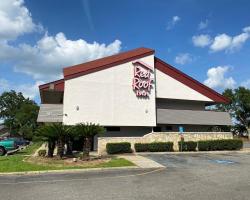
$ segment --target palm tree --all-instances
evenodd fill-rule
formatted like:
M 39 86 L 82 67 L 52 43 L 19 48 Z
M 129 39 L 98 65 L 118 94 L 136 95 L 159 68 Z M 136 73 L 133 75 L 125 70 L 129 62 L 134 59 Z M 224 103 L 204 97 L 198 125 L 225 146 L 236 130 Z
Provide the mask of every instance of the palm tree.
M 54 133 L 54 131 L 51 124 L 46 124 L 44 125 L 39 127 L 36 131 L 36 135 L 42 139 L 42 140 L 47 142 L 48 144 L 48 157 L 53 157 L 53 155 L 57 139 L 57 137 Z
M 53 154 L 56 142 L 57 142 L 58 152 L 57 150 L 57 155 L 61 158 L 63 157 L 64 153 L 64 147 L 66 139 L 66 137 L 68 137 L 70 133 L 70 127 L 62 124 L 60 123 L 52 123 L 48 124 L 44 124 L 46 125 L 40 127 L 37 131 L 37 135 L 42 137 L 44 140 L 48 142 L 48 157 L 53 157 Z
M 105 129 L 97 124 L 91 123 L 80 123 L 76 125 L 75 125 L 73 129 L 75 134 L 80 137 L 83 137 L 84 140 L 83 145 L 83 159 L 89 159 L 89 153 L 90 151 L 92 138 L 96 135 L 104 133 Z

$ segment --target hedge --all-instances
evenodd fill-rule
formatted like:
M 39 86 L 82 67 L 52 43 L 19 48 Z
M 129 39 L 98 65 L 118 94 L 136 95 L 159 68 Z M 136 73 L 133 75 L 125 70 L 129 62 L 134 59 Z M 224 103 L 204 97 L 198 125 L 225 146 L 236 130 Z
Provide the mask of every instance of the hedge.
M 135 143 L 134 147 L 137 153 L 138 152 L 144 152 L 149 151 L 149 146 L 148 148 L 149 144 L 150 143 Z
M 135 147 L 136 152 L 162 152 L 173 151 L 173 143 L 171 142 L 154 142 L 152 143 L 136 143 L 134 147 Z
M 130 153 L 132 152 L 131 145 L 129 142 L 121 142 L 119 143 L 107 143 L 106 146 L 106 150 L 108 154 L 112 154 L 125 153 Z
M 178 143 L 179 149 L 179 151 L 196 151 L 197 143 L 198 142 L 190 141 L 182 141 L 184 142 L 179 141 Z M 181 144 L 182 142 L 182 146 L 181 148 Z
M 238 150 L 242 148 L 243 146 L 243 141 L 239 139 L 226 139 L 222 140 L 214 140 L 198 141 L 198 150 L 201 151 L 207 151 L 224 150 Z

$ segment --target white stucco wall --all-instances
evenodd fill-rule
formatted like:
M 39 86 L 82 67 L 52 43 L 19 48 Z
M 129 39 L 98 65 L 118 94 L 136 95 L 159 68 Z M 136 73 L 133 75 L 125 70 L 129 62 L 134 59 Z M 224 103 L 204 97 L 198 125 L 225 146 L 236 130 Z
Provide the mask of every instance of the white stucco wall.
M 149 98 L 137 98 L 132 88 L 132 81 L 134 74 L 134 67 L 132 62 L 125 63 L 103 70 L 85 75 L 65 81 L 64 104 L 64 113 L 63 122 L 66 124 L 74 124 L 82 122 L 89 122 L 98 123 L 104 126 L 156 126 L 155 101 L 155 88 L 152 89 Z M 154 54 L 143 58 L 139 59 L 154 68 Z M 75 109 L 78 105 L 79 110 Z
M 206 101 L 212 101 L 211 99 L 203 95 L 189 87 L 180 82 L 175 79 L 156 69 L 155 74 L 156 72 L 156 97 L 159 98 L 179 99 L 186 100 Z

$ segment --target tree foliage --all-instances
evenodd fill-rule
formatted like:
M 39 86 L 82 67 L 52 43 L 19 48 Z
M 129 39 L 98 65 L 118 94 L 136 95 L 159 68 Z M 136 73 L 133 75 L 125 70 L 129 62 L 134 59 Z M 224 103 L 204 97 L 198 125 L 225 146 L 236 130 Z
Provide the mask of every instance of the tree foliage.
M 80 138 L 84 140 L 83 147 L 83 158 L 89 159 L 89 155 L 91 143 L 91 139 L 97 134 L 101 134 L 105 131 L 104 128 L 98 125 L 90 123 L 85 123 L 87 124 L 82 123 L 72 126 L 63 125 L 62 123 L 48 123 L 38 128 L 38 129 L 35 134 L 43 140 L 48 142 L 48 156 L 53 158 L 53 154 L 55 146 L 57 143 L 58 151 L 58 156 L 63 157 L 64 153 L 64 145 L 67 144 L 67 151 L 69 147 L 69 142 L 72 138 L 76 137 Z
M 61 157 L 62 159 L 64 152 L 64 147 L 66 140 L 71 133 L 71 128 L 68 126 L 64 125 L 61 123 L 50 123 L 42 126 L 37 129 L 36 134 L 39 137 L 43 140 L 48 142 L 48 155 L 49 157 L 53 157 L 53 154 L 56 143 L 58 148 L 57 155 Z
M 248 129 L 250 125 L 250 90 L 246 88 L 242 87 L 239 87 L 239 88 L 232 90 L 234 89 L 226 89 L 223 93 L 223 95 L 229 99 L 230 99 L 230 103 L 228 104 L 222 104 L 218 105 L 218 109 L 220 110 L 229 112 L 231 116 L 235 119 L 237 124 L 241 126 L 245 127 L 245 129 Z
M 76 136 L 81 137 L 82 137 L 84 141 L 83 144 L 83 159 L 88 159 L 89 157 L 89 155 L 91 143 L 92 138 L 96 135 L 103 134 L 105 130 L 103 127 L 93 123 L 79 123 L 73 127 L 73 131 Z
M 38 112 L 39 109 L 36 103 L 28 98 L 26 98 L 21 94 L 23 93 L 18 93 L 13 90 L 12 90 L 8 92 L 3 92 L 0 96 L 0 118 L 4 120 L 4 122 L 5 126 L 10 129 L 9 130 L 11 134 L 19 134 L 23 136 L 28 139 L 31 139 L 37 124 L 36 123 Z

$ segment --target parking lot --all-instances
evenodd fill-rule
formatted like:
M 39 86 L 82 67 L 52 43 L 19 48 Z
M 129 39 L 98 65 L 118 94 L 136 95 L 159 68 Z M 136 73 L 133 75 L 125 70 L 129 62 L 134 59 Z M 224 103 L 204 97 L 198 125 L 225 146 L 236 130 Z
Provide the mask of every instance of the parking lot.
M 149 154 L 143 155 L 166 166 L 166 169 L 154 170 L 156 169 L 139 169 L 119 170 L 97 171 L 68 174 L 61 174 L 14 176 L 4 176 L 0 177 L 0 190 L 1 198 L 14 200 L 19 199 L 53 200 L 59 198 L 62 200 L 71 199 L 77 200 L 84 199 L 96 199 L 100 200 L 113 199 L 172 199 L 182 199 L 189 200 L 193 199 L 212 200 L 227 200 L 232 199 L 249 200 L 250 192 L 250 153 L 224 153 L 210 154 L 202 153 L 200 154 L 172 155 L 166 154 Z
M 188 154 L 166 154 L 162 153 L 158 154 L 145 154 L 143 155 L 165 166 L 169 169 L 195 169 L 199 170 L 203 169 L 206 170 L 211 169 L 215 169 L 219 170 L 220 168 L 224 170 L 230 169 L 234 169 L 247 167 L 247 165 L 250 165 L 250 160 L 249 162 L 250 154 L 248 153 L 238 153 L 234 152 L 230 153 L 222 153 L 224 152 L 218 153 L 204 153 L 200 152 L 202 153 Z

